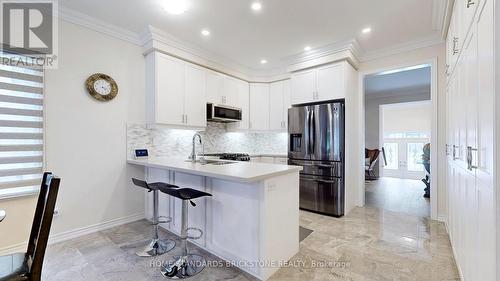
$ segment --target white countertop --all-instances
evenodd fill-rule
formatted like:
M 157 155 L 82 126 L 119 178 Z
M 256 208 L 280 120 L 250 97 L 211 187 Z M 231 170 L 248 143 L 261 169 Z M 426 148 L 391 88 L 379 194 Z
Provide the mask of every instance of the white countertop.
M 302 167 L 298 166 L 294 166 L 264 163 L 244 162 L 235 162 L 234 164 L 218 165 L 210 165 L 212 164 L 203 165 L 199 163 L 195 163 L 187 162 L 186 159 L 158 158 L 151 157 L 148 159 L 131 159 L 127 160 L 128 163 L 147 167 L 160 168 L 197 175 L 217 178 L 225 180 L 241 182 L 252 182 L 261 180 L 302 170 Z M 226 161 L 230 163 L 234 161 Z

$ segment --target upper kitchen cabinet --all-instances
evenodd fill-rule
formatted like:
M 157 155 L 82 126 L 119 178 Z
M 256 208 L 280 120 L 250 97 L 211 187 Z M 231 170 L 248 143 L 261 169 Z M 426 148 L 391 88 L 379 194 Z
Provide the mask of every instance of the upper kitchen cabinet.
M 250 83 L 250 129 L 256 131 L 265 131 L 269 130 L 270 114 L 270 102 L 269 98 L 270 94 L 270 88 L 269 84 L 265 83 Z
M 147 119 L 147 123 L 179 126 L 200 127 L 206 127 L 206 73 L 204 69 L 200 67 L 158 52 L 152 52 L 146 56 L 147 80 L 146 91 Z
M 241 88 L 242 83 L 246 83 L 248 87 L 248 83 L 244 81 L 213 71 L 207 71 L 207 102 L 222 105 L 230 106 L 240 108 L 242 107 L 240 100 L 239 92 Z
M 331 100 L 342 99 L 346 97 L 347 90 L 346 88 L 348 76 L 352 72 L 347 68 L 352 68 L 348 62 L 344 61 L 341 62 L 303 71 L 300 71 L 292 74 L 291 81 L 291 88 L 292 104 L 300 104 L 325 101 Z
M 269 120 L 270 128 L 268 129 L 275 131 L 282 131 L 287 129 L 288 110 L 291 106 L 290 84 L 290 80 L 285 80 L 272 83 L 270 85 L 269 103 L 270 109 L 270 122 Z
M 299 104 L 311 102 L 313 100 L 314 100 L 316 88 L 316 70 L 309 70 L 298 72 L 293 74 L 291 79 L 292 97 L 292 104 Z
M 242 119 L 240 122 L 228 123 L 227 126 L 227 130 L 231 131 L 235 131 L 248 130 L 249 128 L 250 109 L 249 100 L 249 83 L 245 81 L 237 79 L 234 79 L 235 83 L 235 96 L 238 103 L 236 107 L 241 108 L 242 112 Z

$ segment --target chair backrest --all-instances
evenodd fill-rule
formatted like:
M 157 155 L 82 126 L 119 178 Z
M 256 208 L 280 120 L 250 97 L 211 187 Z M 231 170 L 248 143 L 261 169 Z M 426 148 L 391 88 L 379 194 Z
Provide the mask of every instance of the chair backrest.
M 153 189 L 148 185 L 146 181 L 141 180 L 134 178 L 132 178 L 133 183 L 137 186 L 142 187 L 149 190 L 150 191 Z
M 51 172 L 46 172 L 43 176 L 37 203 L 27 250 L 26 257 L 28 261 L 29 281 L 39 281 L 41 278 L 42 267 L 49 236 L 51 226 L 55 207 L 60 183 L 60 178 L 53 176 Z
M 365 157 L 370 159 L 370 168 L 374 168 L 373 167 L 378 160 L 380 154 L 380 150 L 376 149 L 365 149 Z

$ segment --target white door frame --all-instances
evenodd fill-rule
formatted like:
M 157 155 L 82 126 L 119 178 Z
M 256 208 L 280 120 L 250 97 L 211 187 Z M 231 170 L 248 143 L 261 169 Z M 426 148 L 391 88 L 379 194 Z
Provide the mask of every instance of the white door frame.
M 431 102 L 432 106 L 431 139 L 431 196 L 430 201 L 431 219 L 436 220 L 438 219 L 437 207 L 438 197 L 438 165 L 439 161 L 438 156 L 438 98 L 437 90 L 438 80 L 438 59 L 436 57 L 430 59 L 413 61 L 387 67 L 383 67 L 367 71 L 361 71 L 359 77 L 358 86 L 360 90 L 360 103 L 358 105 L 361 110 L 359 124 L 361 125 L 359 132 L 360 139 L 359 143 L 361 144 L 359 164 L 361 176 L 358 183 L 359 206 L 365 206 L 365 173 L 364 169 L 365 129 L 365 92 L 364 81 L 367 76 L 386 71 L 394 70 L 417 65 L 428 64 L 431 66 Z
M 384 108 L 409 106 L 421 104 L 431 104 L 431 100 L 422 100 L 418 101 L 402 102 L 387 104 L 380 104 L 379 107 L 379 146 L 381 146 L 382 147 L 385 142 L 384 133 L 384 118 L 383 111 L 384 113 Z M 384 168 L 385 168 L 384 164 L 383 159 L 380 159 L 378 165 L 379 163 L 379 177 L 384 177 Z M 432 134 L 429 139 L 432 140 Z

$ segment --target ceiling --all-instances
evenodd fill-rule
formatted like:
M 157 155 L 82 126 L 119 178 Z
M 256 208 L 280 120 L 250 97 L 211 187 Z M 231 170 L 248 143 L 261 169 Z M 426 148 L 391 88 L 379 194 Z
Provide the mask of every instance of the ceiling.
M 401 95 L 405 93 L 410 94 L 419 94 L 426 93 L 430 95 L 431 77 L 431 67 L 429 66 L 423 68 L 382 75 L 378 74 L 365 77 L 365 94 L 367 99 L 398 95 Z
M 162 7 L 162 0 L 60 0 L 59 5 L 64 8 L 78 12 L 138 34 L 145 32 L 147 26 L 151 25 L 182 41 L 198 47 L 252 70 L 267 70 L 285 67 L 291 57 L 304 54 L 304 46 L 311 46 L 313 50 L 347 41 L 353 38 L 357 39 L 362 49 L 368 52 L 387 48 L 405 43 L 439 37 L 442 33 L 433 19 L 437 0 L 260 0 L 263 6 L 260 12 L 251 11 L 250 6 L 253 0 L 190 0 L 190 9 L 181 15 L 169 15 Z M 212 34 L 208 37 L 203 37 L 200 33 L 203 28 L 209 29 Z M 372 27 L 371 34 L 363 34 L 361 30 L 366 27 Z M 267 59 L 267 64 L 260 64 L 261 59 Z

